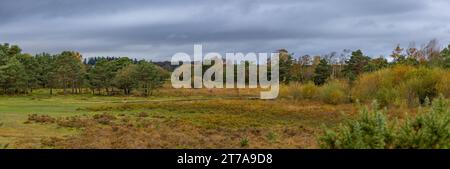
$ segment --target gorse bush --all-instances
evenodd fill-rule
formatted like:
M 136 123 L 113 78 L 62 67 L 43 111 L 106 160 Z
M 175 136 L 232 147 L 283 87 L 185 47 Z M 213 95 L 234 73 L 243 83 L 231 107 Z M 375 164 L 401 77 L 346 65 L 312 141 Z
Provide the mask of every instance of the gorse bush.
M 295 99 L 293 100 L 306 99 L 314 99 L 318 97 L 319 89 L 319 87 L 315 85 L 311 82 L 309 82 L 305 84 L 296 83 L 292 83 L 286 86 L 282 86 L 280 93 L 280 96 L 286 98 Z
M 351 93 L 352 99 L 355 100 L 367 101 L 376 99 L 382 106 L 395 105 L 399 105 L 405 103 L 410 107 L 417 106 L 424 103 L 425 98 L 435 98 L 440 93 L 447 95 L 450 95 L 450 87 L 448 87 L 449 77 L 450 71 L 439 68 L 417 67 L 399 65 L 394 67 L 377 71 L 376 72 L 368 73 L 361 75 L 354 84 Z
M 403 91 L 406 96 L 408 96 L 408 102 L 411 106 L 414 100 L 419 100 L 420 104 L 424 103 L 425 99 L 426 98 L 433 98 L 437 96 L 437 92 L 436 85 L 441 79 L 440 74 L 442 74 L 443 70 L 439 69 L 433 69 L 422 67 L 415 69 L 410 72 L 407 73 L 406 77 L 403 88 L 404 87 Z
M 330 104 L 336 104 L 345 103 L 349 101 L 348 92 L 349 94 L 349 88 L 348 83 L 344 81 L 333 80 L 321 86 L 316 86 L 314 83 L 310 82 L 303 84 L 296 83 L 285 86 L 281 89 L 281 97 L 288 98 L 296 100 L 301 99 L 318 100 Z
M 302 93 L 302 88 L 301 84 L 296 83 L 296 84 L 289 85 L 289 89 L 288 91 L 290 96 L 295 100 L 301 99 L 303 98 Z
M 302 98 L 307 99 L 311 99 L 316 98 L 319 91 L 319 87 L 317 87 L 314 83 L 310 82 L 306 84 L 301 87 L 301 94 Z
M 414 68 L 410 66 L 398 66 L 388 69 L 384 69 L 371 73 L 367 73 L 360 76 L 354 84 L 352 89 L 351 94 L 353 100 L 359 100 L 363 101 L 376 100 L 383 106 L 394 103 L 398 103 L 401 95 L 401 93 L 398 89 L 399 83 L 405 78 L 406 74 Z
M 364 108 L 361 110 L 359 116 L 355 119 L 347 119 L 346 123 L 342 124 L 335 130 L 326 129 L 323 135 L 319 137 L 319 145 L 323 148 L 361 149 L 396 148 L 419 148 L 423 149 L 434 148 L 450 148 L 450 113 L 447 102 L 443 97 L 438 97 L 433 103 L 431 107 L 425 107 L 423 111 L 415 117 L 408 117 L 404 120 L 393 119 L 389 120 L 385 110 L 380 110 L 376 104 L 372 104 L 372 109 Z M 428 102 L 426 98 L 425 100 L 426 104 Z
M 316 100 L 331 104 L 340 104 L 358 100 L 365 102 L 376 100 L 383 107 L 387 106 L 416 107 L 425 103 L 425 98 L 433 99 L 441 93 L 446 97 L 450 97 L 450 70 L 436 67 L 419 66 L 419 67 L 404 65 L 397 65 L 392 67 L 383 69 L 373 72 L 361 74 L 357 79 L 350 84 L 346 81 L 338 80 L 331 80 L 320 86 L 318 86 L 311 82 L 303 84 L 297 83 L 292 83 L 281 88 L 281 97 L 295 99 L 295 100 L 304 99 Z
M 441 79 L 440 80 L 436 85 L 437 92 L 444 95 L 447 99 L 448 98 L 450 97 L 450 71 L 445 71 L 440 75 Z
M 320 88 L 320 94 L 319 96 L 320 100 L 326 103 L 332 104 L 336 104 L 345 103 L 349 101 L 348 93 L 349 89 L 347 82 L 334 80 L 327 83 Z

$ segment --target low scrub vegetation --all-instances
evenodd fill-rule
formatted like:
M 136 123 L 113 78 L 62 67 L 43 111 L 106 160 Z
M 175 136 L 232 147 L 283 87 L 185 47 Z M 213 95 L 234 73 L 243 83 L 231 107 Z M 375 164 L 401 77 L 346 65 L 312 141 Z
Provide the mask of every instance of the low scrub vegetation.
M 441 94 L 448 95 L 450 92 L 449 84 L 447 83 L 450 76 L 450 71 L 445 69 L 437 68 L 402 66 L 395 66 L 395 67 L 361 75 L 357 80 L 352 90 L 352 99 L 356 100 L 367 101 L 375 99 L 380 102 L 380 104 L 384 106 L 391 105 L 397 105 L 406 104 L 407 106 L 414 107 L 424 103 L 426 97 L 432 99 Z
M 373 104 L 371 109 L 365 108 L 361 110 L 359 116 L 355 119 L 349 119 L 335 130 L 327 129 L 319 139 L 319 143 L 322 148 L 364 149 L 413 148 L 425 149 L 434 148 L 438 149 L 450 147 L 450 113 L 447 102 L 442 96 L 433 101 L 431 107 L 428 106 L 429 101 L 425 98 L 426 106 L 416 117 L 407 116 L 405 119 L 389 118 L 385 110 L 379 109 L 376 103 Z
M 383 69 L 369 73 L 362 74 L 352 82 L 341 80 L 330 80 L 321 86 L 317 86 L 311 82 L 305 84 L 295 83 L 283 86 L 280 93 L 282 98 L 298 100 L 302 99 L 317 100 L 330 104 L 339 104 L 360 101 L 366 103 L 376 99 L 381 106 L 392 106 L 417 107 L 424 103 L 427 97 L 432 100 L 440 94 L 447 98 L 450 96 L 450 70 L 434 67 L 398 65 L 390 68 Z
M 85 126 L 80 134 L 71 136 L 65 138 L 57 137 L 44 138 L 40 140 L 41 147 L 60 148 L 261 148 L 271 146 L 287 146 L 273 138 L 265 137 L 268 135 L 273 135 L 273 131 L 280 133 L 281 137 L 290 139 L 301 138 L 300 133 L 303 131 L 288 127 L 269 131 L 263 128 L 253 128 L 233 129 L 221 127 L 213 128 L 206 128 L 198 126 L 184 120 L 163 117 L 155 118 L 133 118 L 130 116 L 120 117 L 116 123 L 98 123 L 94 117 L 81 120 L 78 116 L 70 119 L 78 118 L 78 121 L 85 121 L 87 125 Z M 299 146 L 300 144 L 290 146 Z
M 24 123 L 33 123 L 31 122 L 38 123 L 53 123 L 57 120 L 56 119 L 47 115 L 43 115 L 31 114 L 32 115 L 28 115 L 28 120 Z
M 40 115 L 34 114 L 28 115 L 28 120 L 24 123 L 28 124 L 30 123 L 47 124 L 51 124 L 55 123 L 56 125 L 60 127 L 73 128 L 83 128 L 91 124 L 92 123 L 105 124 L 111 124 L 115 119 L 116 121 L 116 117 L 112 115 L 107 113 L 102 113 L 104 114 L 96 114 L 90 119 L 86 117 L 79 116 L 63 117 L 55 118 L 48 115 Z
M 58 118 L 58 120 L 56 122 L 59 127 L 74 128 L 81 128 L 85 127 L 89 125 L 89 121 L 80 117 L 81 116 L 71 116 L 73 117 L 68 117 Z
M 349 94 L 349 87 L 347 82 L 337 80 L 333 80 L 321 86 L 317 86 L 311 82 L 303 85 L 297 83 L 288 85 L 283 87 L 281 93 L 281 97 L 288 98 L 296 100 L 302 99 L 317 100 L 330 104 L 341 104 L 350 102 L 348 92 Z
M 320 100 L 326 103 L 333 104 L 338 104 L 347 103 L 349 100 L 348 94 L 349 90 L 348 84 L 346 82 L 340 81 L 334 80 L 336 81 L 331 81 L 322 86 L 321 85 L 319 96 Z

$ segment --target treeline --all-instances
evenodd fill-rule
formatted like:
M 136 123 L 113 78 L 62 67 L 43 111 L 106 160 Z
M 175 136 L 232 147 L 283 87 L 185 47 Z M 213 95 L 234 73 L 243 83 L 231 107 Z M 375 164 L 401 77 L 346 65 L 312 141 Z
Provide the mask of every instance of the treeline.
M 387 67 L 391 67 L 397 65 L 423 66 L 432 67 L 450 68 L 450 44 L 448 47 L 441 50 L 436 40 L 432 40 L 427 44 L 422 46 L 421 48 L 417 48 L 412 45 L 405 49 L 397 45 L 390 56 L 394 59 L 390 63 L 384 56 L 374 57 L 370 57 L 366 55 L 360 50 L 351 51 L 349 50 L 345 50 L 339 54 L 335 52 L 326 55 L 316 56 L 305 55 L 294 58 L 294 54 L 290 54 L 287 50 L 283 49 L 279 50 L 280 54 L 280 81 L 285 83 L 294 82 L 299 82 L 304 83 L 312 81 L 317 85 L 323 85 L 327 80 L 334 79 L 346 79 L 353 81 L 361 74 L 367 72 L 373 72 Z
M 0 48 L 0 94 L 10 94 L 29 93 L 38 88 L 47 88 L 51 94 L 55 88 L 62 89 L 64 93 L 81 93 L 89 89 L 91 93 L 112 95 L 117 93 L 130 94 L 134 90 L 139 90 L 145 95 L 150 95 L 153 90 L 161 86 L 169 76 L 168 70 L 172 70 L 176 67 L 167 62 L 152 63 L 144 60 L 131 59 L 126 57 L 96 57 L 83 59 L 79 52 L 67 51 L 54 55 L 44 53 L 33 55 L 22 53 L 20 48 L 16 45 L 2 44 Z M 403 48 L 399 46 L 395 47 L 391 55 L 394 60 L 390 61 L 383 57 L 369 57 L 360 50 L 351 51 L 346 49 L 341 54 L 334 52 L 326 55 L 318 56 L 305 55 L 301 56 L 295 56 L 284 49 L 279 50 L 280 56 L 280 81 L 285 84 L 295 83 L 304 84 L 312 83 L 317 86 L 322 86 L 331 80 L 349 81 L 347 85 L 353 88 L 362 74 L 373 72 L 386 68 L 391 68 L 399 65 L 417 67 L 438 68 L 445 69 L 450 68 L 450 46 L 441 50 L 435 39 L 420 48 L 413 47 Z M 421 102 L 424 98 L 430 94 L 421 94 Z M 325 87 L 334 88 L 341 85 L 329 85 Z M 325 93 L 322 98 L 330 98 Z M 209 67 L 204 67 L 204 71 Z
M 281 96 L 296 99 L 313 99 L 333 104 L 346 103 L 359 100 L 360 101 L 369 102 L 376 99 L 383 106 L 406 106 L 413 107 L 424 104 L 427 98 L 432 100 L 441 94 L 446 97 L 450 97 L 450 50 L 450 44 L 447 48 L 440 49 L 436 41 L 434 39 L 419 49 L 412 47 L 404 49 L 399 46 L 395 47 L 391 55 L 393 60 L 389 62 L 384 57 L 372 58 L 363 54 L 361 50 L 354 51 L 347 57 L 342 55 L 337 59 L 329 56 L 315 57 L 310 60 L 309 57 L 301 57 L 297 60 L 292 58 L 287 52 L 284 52 L 282 64 L 280 62 L 280 69 L 286 70 L 284 74 L 280 74 L 284 83 L 289 84 L 284 86 L 281 91 Z
M 131 94 L 132 90 L 137 89 L 141 91 L 145 95 L 150 95 L 153 90 L 161 86 L 168 77 L 168 72 L 153 63 L 143 60 L 138 61 L 125 57 L 99 57 L 88 59 L 83 59 L 80 53 L 72 51 L 65 51 L 59 54 L 53 55 L 47 53 L 43 53 L 32 56 L 26 53 L 22 53 L 18 45 L 0 44 L 0 94 L 25 94 L 33 92 L 33 89 L 41 88 L 45 88 L 49 89 L 49 93 L 53 95 L 53 88 L 63 89 L 64 94 L 72 93 L 73 94 L 82 93 L 89 88 L 92 93 L 113 95 L 120 91 L 127 95 Z

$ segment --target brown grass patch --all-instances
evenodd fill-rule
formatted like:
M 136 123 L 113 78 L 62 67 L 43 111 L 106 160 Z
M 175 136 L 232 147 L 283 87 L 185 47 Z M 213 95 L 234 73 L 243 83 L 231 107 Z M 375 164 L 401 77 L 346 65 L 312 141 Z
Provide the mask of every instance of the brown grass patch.
M 24 123 L 33 123 L 31 122 L 38 123 L 53 123 L 57 120 L 56 119 L 47 115 L 30 114 L 29 116 L 28 114 L 28 118 L 26 122 Z
M 89 117 L 82 117 L 76 116 L 57 119 L 57 123 L 59 127 L 81 128 L 81 134 L 58 138 L 46 138 L 41 140 L 42 147 L 61 148 L 185 148 L 317 148 L 316 135 L 320 133 L 322 125 L 334 127 L 342 120 L 341 112 L 352 115 L 355 110 L 351 104 L 339 105 L 330 105 L 314 101 L 270 100 L 229 99 L 225 100 L 214 99 L 212 100 L 175 101 L 168 101 L 144 103 L 133 103 L 113 104 L 86 108 L 90 111 L 113 112 L 123 112 L 118 116 L 108 113 L 99 114 Z M 126 116 L 124 112 L 140 110 L 132 116 Z
M 52 138 L 43 140 L 42 145 L 47 147 L 68 148 L 111 148 L 115 149 L 134 148 L 310 148 L 316 144 L 310 138 L 314 136 L 314 131 L 303 127 L 277 127 L 272 130 L 261 128 L 251 128 L 235 129 L 219 128 L 211 129 L 198 127 L 182 120 L 176 120 L 170 119 L 168 120 L 138 120 L 109 125 L 91 125 L 85 128 L 81 134 L 67 138 Z M 247 141 L 246 145 L 242 147 L 242 141 L 245 137 Z
M 76 128 L 82 128 L 87 126 L 90 122 L 90 121 L 79 116 L 71 116 L 73 117 L 68 117 L 58 118 L 57 123 L 57 124 L 59 127 Z

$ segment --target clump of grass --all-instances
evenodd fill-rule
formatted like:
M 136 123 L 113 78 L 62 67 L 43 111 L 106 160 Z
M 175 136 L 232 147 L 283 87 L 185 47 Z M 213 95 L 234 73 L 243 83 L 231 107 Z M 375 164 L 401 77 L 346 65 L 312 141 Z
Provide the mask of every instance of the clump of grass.
M 272 143 L 276 141 L 278 137 L 278 135 L 276 133 L 272 132 L 268 132 L 266 135 L 266 139 L 270 142 Z
M 104 114 L 97 114 L 93 116 L 93 119 L 97 122 L 101 124 L 109 124 L 113 121 L 117 119 L 116 116 L 106 113 L 102 113 Z
M 56 146 L 58 142 L 62 140 L 61 138 L 53 137 L 44 137 L 46 138 L 42 138 L 41 141 L 42 146 L 47 147 L 58 147 Z
M 141 112 L 139 113 L 135 116 L 140 117 L 144 118 L 149 116 L 148 113 L 144 112 Z
M 242 138 L 241 138 L 240 142 L 240 146 L 243 147 L 248 147 L 249 145 L 249 139 L 246 137 Z
M 0 144 L 0 149 L 7 149 L 9 146 L 8 142 L 7 144 Z
M 87 119 L 84 119 L 79 116 L 71 116 L 73 117 L 68 117 L 58 118 L 57 123 L 57 125 L 61 127 L 74 128 L 82 128 L 87 126 L 89 122 Z
M 28 120 L 24 123 L 32 123 L 30 122 L 39 123 L 53 123 L 57 120 L 56 119 L 47 115 L 30 114 L 29 116 L 28 114 Z

